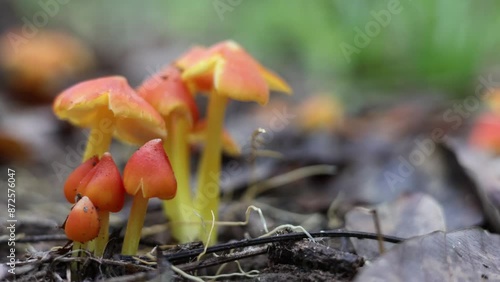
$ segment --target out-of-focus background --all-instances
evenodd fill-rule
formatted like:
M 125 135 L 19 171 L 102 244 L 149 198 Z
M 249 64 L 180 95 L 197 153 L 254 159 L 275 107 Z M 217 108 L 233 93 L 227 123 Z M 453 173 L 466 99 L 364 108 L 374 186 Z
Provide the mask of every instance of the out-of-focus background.
M 293 129 L 291 135 L 283 135 L 280 129 L 267 135 L 271 149 L 279 150 L 298 167 L 307 163 L 330 163 L 339 165 L 339 176 L 334 180 L 315 183 L 319 190 L 291 203 L 301 211 L 322 212 L 323 217 L 330 204 L 344 187 L 350 191 L 351 203 L 378 203 L 417 187 L 428 188 L 430 184 L 449 188 L 449 183 L 434 181 L 449 176 L 433 166 L 419 167 L 425 171 L 390 180 L 385 173 L 398 170 L 419 139 L 429 137 L 435 146 L 449 128 L 456 129 L 473 121 L 469 118 L 481 112 L 481 95 L 489 89 L 500 86 L 500 2 L 496 1 L 412 0 L 356 1 L 326 0 L 305 1 L 207 0 L 132 1 L 128 0 L 86 1 L 66 0 L 0 1 L 0 156 L 4 166 L 14 165 L 22 171 L 19 181 L 19 208 L 28 218 L 36 205 L 39 217 L 63 221 L 69 207 L 61 193 L 64 178 L 78 163 L 85 132 L 56 119 L 51 111 L 51 100 L 66 87 L 86 79 L 115 74 L 126 76 L 133 87 L 195 45 L 209 45 L 228 39 L 236 40 L 264 65 L 282 76 L 295 89 L 292 97 L 274 93 L 269 110 L 253 109 L 242 117 L 235 114 L 242 104 L 230 104 L 228 128 L 240 145 L 246 146 L 254 128 L 268 126 L 270 117 L 285 109 L 296 118 L 285 125 L 300 125 L 306 128 Z M 464 197 L 461 193 L 452 207 L 444 206 L 450 229 L 485 223 L 476 205 L 460 202 Z M 112 148 L 120 166 L 134 148 L 117 143 Z M 312 129 L 327 118 L 328 134 L 319 133 Z M 466 205 L 474 211 L 464 211 L 472 220 L 466 221 L 457 214 Z M 248 125 L 241 122 L 249 116 L 258 118 Z M 249 180 L 240 180 L 232 179 L 233 188 Z M 387 199 L 375 186 L 394 196 Z M 441 137 L 434 139 L 435 129 L 441 130 Z M 54 198 L 65 204 L 61 207 L 53 204 Z M 335 126 L 348 119 L 342 130 Z M 451 197 L 440 195 L 435 198 L 445 201 Z M 264 169 L 270 171 L 277 166 L 271 164 Z M 316 100 L 311 98 L 319 92 L 322 96 Z M 436 165 L 430 155 L 425 159 Z M 449 163 L 437 164 L 447 169 Z M 319 117 L 317 121 L 306 117 Z
M 476 2 L 472 1 L 411 1 L 407 0 L 377 1 L 340 1 L 330 0 L 289 2 L 285 0 L 267 1 L 229 0 L 184 1 L 180 0 L 166 1 L 155 0 L 144 2 L 111 0 L 105 1 L 40 0 L 36 1 L 2 1 L 1 30 L 5 31 L 13 27 L 25 27 L 20 35 L 28 39 L 40 29 L 54 29 L 65 32 L 83 41 L 97 56 L 97 68 L 104 73 L 121 73 L 137 84 L 150 72 L 171 61 L 193 44 L 208 45 L 226 39 L 235 39 L 266 65 L 276 70 L 291 82 L 298 96 L 322 90 L 333 91 L 351 103 L 361 103 L 378 95 L 433 90 L 442 91 L 452 98 L 472 92 L 478 75 L 498 71 L 500 18 L 497 13 L 500 4 L 495 1 Z

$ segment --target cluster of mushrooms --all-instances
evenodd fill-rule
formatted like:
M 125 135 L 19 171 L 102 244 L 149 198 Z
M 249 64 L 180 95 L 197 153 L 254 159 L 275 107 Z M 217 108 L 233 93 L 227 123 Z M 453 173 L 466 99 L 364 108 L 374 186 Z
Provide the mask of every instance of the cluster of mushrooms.
M 225 109 L 230 99 L 241 101 L 254 101 L 262 105 L 268 103 L 270 90 L 291 93 L 290 87 L 278 76 L 261 65 L 234 41 L 224 41 L 208 48 L 195 46 L 172 64 L 146 80 L 135 91 L 122 76 L 105 77 L 82 82 L 64 91 L 54 100 L 53 109 L 58 117 L 80 127 L 91 128 L 81 165 L 69 176 L 64 186 L 64 192 L 68 201 L 74 204 L 64 225 L 65 232 L 74 245 L 91 249 L 96 256 L 102 256 L 108 240 L 109 226 L 109 213 L 121 211 L 126 193 L 134 197 L 123 242 L 122 255 L 136 255 L 149 198 L 157 197 L 164 200 L 164 209 L 171 227 L 172 236 L 181 243 L 198 239 L 212 245 L 217 239 L 216 233 L 209 236 L 203 227 L 217 221 L 220 196 L 219 182 L 222 150 L 237 154 L 238 148 L 223 129 Z M 123 142 L 141 146 L 129 159 L 123 171 L 123 177 L 108 151 L 113 137 Z M 203 142 L 204 146 L 197 172 L 197 185 L 193 192 L 190 186 L 190 145 L 194 142 Z M 200 117 L 194 98 L 195 93 L 208 93 L 208 103 L 205 120 Z

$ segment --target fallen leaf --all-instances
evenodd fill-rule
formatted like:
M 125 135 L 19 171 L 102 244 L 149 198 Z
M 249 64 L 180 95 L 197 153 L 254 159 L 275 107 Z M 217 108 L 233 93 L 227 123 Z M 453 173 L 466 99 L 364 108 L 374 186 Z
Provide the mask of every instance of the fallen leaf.
M 430 234 L 410 239 L 396 246 L 368 265 L 364 267 L 356 277 L 354 281 L 372 282 L 379 281 L 459 281 L 500 281 L 500 275 L 500 235 L 491 234 L 481 229 L 468 229 L 446 233 L 448 232 L 437 231 Z

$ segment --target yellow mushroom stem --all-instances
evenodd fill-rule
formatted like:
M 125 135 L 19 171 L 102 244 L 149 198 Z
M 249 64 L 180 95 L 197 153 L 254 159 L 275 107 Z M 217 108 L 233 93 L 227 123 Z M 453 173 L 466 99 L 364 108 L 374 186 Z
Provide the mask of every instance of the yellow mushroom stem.
M 148 204 L 148 200 L 142 196 L 142 192 L 140 189 L 134 197 L 126 229 L 122 250 L 122 255 L 135 255 L 137 252 L 144 222 Z
M 194 205 L 204 221 L 208 222 L 212 221 L 212 216 L 211 212 L 213 211 L 216 220 L 218 220 L 218 213 L 220 197 L 220 190 L 219 183 L 221 163 L 221 155 L 222 143 L 221 139 L 224 120 L 225 110 L 228 98 L 213 92 L 209 98 L 207 117 L 207 125 L 206 142 L 198 169 L 198 185 L 194 201 Z M 217 243 L 217 234 L 212 234 L 210 242 L 205 242 L 210 245 Z M 205 240 L 209 236 L 203 236 Z
M 100 210 L 99 209 L 98 214 L 100 227 L 98 236 L 95 240 L 95 246 L 94 255 L 98 257 L 102 257 L 104 253 L 109 237 L 109 212 Z
M 83 162 L 96 155 L 100 158 L 104 153 L 108 151 L 112 140 L 114 128 L 114 117 L 112 112 L 109 109 L 108 111 L 99 115 L 99 117 L 92 128 L 88 137 L 86 148 L 83 156 L 82 161 Z
M 108 151 L 112 140 L 114 128 L 114 116 L 112 111 L 108 110 L 99 113 L 93 127 L 92 127 L 88 138 L 86 148 L 82 160 L 84 162 L 94 156 L 102 157 L 104 153 Z M 98 237 L 89 243 L 89 248 L 90 250 L 94 249 L 94 254 L 97 256 L 102 256 L 109 237 L 109 212 L 99 211 L 98 213 L 100 221 L 100 228 Z
M 190 158 L 188 138 L 190 132 L 191 124 L 187 116 L 177 112 L 175 112 L 166 119 L 168 134 L 167 140 L 164 141 L 164 147 L 172 165 L 177 182 L 177 191 L 176 195 L 173 199 L 163 201 L 163 205 L 167 216 L 170 220 L 171 226 L 176 225 L 172 230 L 173 237 L 181 243 L 191 242 L 197 238 L 199 227 L 192 223 L 198 219 L 194 212 L 194 209 L 190 186 Z

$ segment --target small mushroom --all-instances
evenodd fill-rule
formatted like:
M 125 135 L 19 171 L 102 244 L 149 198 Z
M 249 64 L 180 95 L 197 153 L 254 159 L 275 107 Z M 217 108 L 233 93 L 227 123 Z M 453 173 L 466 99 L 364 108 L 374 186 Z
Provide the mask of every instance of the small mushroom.
M 113 134 L 122 141 L 134 144 L 142 144 L 151 139 L 165 136 L 165 124 L 160 115 L 130 87 L 125 78 L 120 76 L 111 76 L 82 82 L 62 92 L 55 100 L 53 106 L 54 113 L 61 119 L 66 120 L 77 126 L 91 129 L 83 159 L 84 161 L 95 155 L 102 156 L 109 148 Z
M 497 154 L 500 154 L 500 114 L 486 113 L 478 117 L 478 118 L 474 123 L 470 136 L 469 140 L 469 144 L 474 147 Z
M 264 106 L 269 101 L 269 90 L 275 90 L 291 94 L 291 89 L 282 79 L 265 68 L 249 55 L 243 48 L 233 41 L 224 41 L 205 50 L 199 48 L 188 52 L 176 62 L 177 66 L 183 70 L 182 77 L 192 89 L 210 93 L 207 111 L 207 124 L 206 145 L 201 158 L 199 169 L 198 186 L 194 201 L 195 208 L 200 211 L 201 217 L 206 221 L 212 221 L 211 211 L 215 214 L 215 220 L 218 220 L 219 196 L 219 184 L 221 160 L 221 138 L 226 105 L 230 99 L 241 101 L 254 101 Z M 212 236 L 210 244 L 216 242 L 218 236 Z
M 297 110 L 298 116 L 298 124 L 302 130 L 307 132 L 320 131 L 337 130 L 342 126 L 344 118 L 344 110 L 340 101 L 330 94 L 319 94 L 315 95 L 312 95 L 306 98 L 299 106 Z
M 68 177 L 64 185 L 64 193 L 66 198 L 69 203 L 76 203 L 77 189 L 80 183 L 80 182 L 99 161 L 98 156 L 93 156 L 86 161 L 79 165 Z
M 156 197 L 162 200 L 168 200 L 174 198 L 177 188 L 177 183 L 169 160 L 163 148 L 161 139 L 155 139 L 146 143 L 131 156 L 126 165 L 124 171 L 124 183 L 126 192 L 134 197 L 126 229 L 122 250 L 122 254 L 127 255 L 135 255 L 137 251 L 149 199 Z
M 94 239 L 98 236 L 99 230 L 99 221 L 98 214 L 95 207 L 91 201 L 88 197 L 84 196 L 74 205 L 69 214 L 64 225 L 64 229 L 67 237 L 71 240 L 78 242 L 84 243 Z
M 12 98 L 32 104 L 49 103 L 53 100 L 55 94 L 65 87 L 67 83 L 88 73 L 94 67 L 94 55 L 85 43 L 71 35 L 47 29 L 39 30 L 34 34 L 26 36 L 25 27 L 9 29 L 0 36 L 0 71 L 3 75 L 3 81 L 8 89 L 7 93 L 12 94 Z
M 168 136 L 164 139 L 163 144 L 165 151 L 169 157 L 176 177 L 178 188 L 176 197 L 171 200 L 163 202 L 164 208 L 172 226 L 172 234 L 175 239 L 182 243 L 193 241 L 197 236 L 198 227 L 187 223 L 197 218 L 194 212 L 190 184 L 190 155 L 188 137 L 194 123 L 198 120 L 199 116 L 198 110 L 194 98 L 187 87 L 182 80 L 180 72 L 175 66 L 170 66 L 144 81 L 138 89 L 139 95 L 152 105 L 164 119 L 166 124 Z
M 109 237 L 109 212 L 117 212 L 122 209 L 124 204 L 125 190 L 123 182 L 119 171 L 114 161 L 109 153 L 105 153 L 97 164 L 83 177 L 78 186 L 76 193 L 80 195 L 87 196 L 92 202 L 97 209 L 100 222 L 100 230 L 99 235 L 96 241 L 95 252 L 95 256 L 102 256 Z

